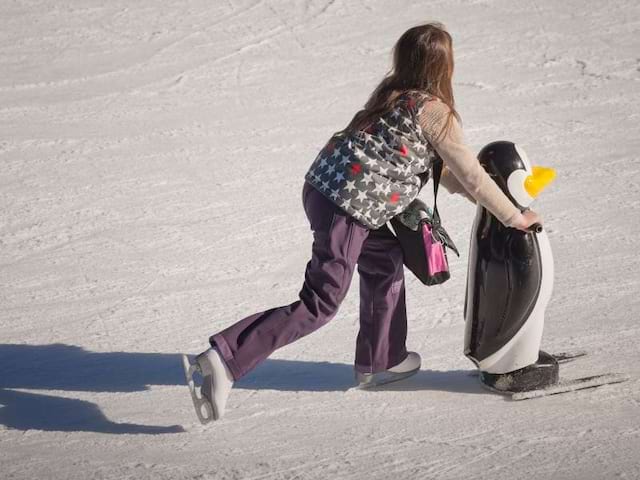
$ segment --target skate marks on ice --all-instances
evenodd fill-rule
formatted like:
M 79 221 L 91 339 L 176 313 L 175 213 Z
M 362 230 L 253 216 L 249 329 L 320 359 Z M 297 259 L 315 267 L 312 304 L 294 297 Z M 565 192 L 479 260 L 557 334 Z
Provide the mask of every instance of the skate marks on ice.
M 597 388 L 628 381 L 630 377 L 626 375 L 614 373 L 603 374 L 587 377 L 573 378 L 566 380 L 561 379 L 558 384 L 543 388 L 522 392 L 512 394 L 510 398 L 515 401 L 528 399 L 539 398 L 546 396 L 574 392 L 580 390 Z
M 374 391 L 378 392 L 387 391 L 430 391 L 478 395 L 491 395 L 491 393 L 482 388 L 477 380 L 474 376 L 474 370 L 430 370 L 427 369 L 418 371 L 415 375 L 399 381 L 368 388 L 365 390 L 353 388 L 353 392 L 365 392 Z
M 349 394 L 364 391 L 356 388 L 353 365 L 348 364 L 324 362 L 309 362 L 278 360 L 266 360 L 262 365 L 235 384 L 233 388 L 264 389 L 291 391 L 311 391 L 315 392 L 342 391 Z M 385 390 L 394 391 L 440 391 L 453 393 L 482 394 L 488 393 L 480 387 L 475 379 L 470 378 L 468 370 L 452 370 L 448 371 L 428 370 L 421 370 L 412 376 L 399 381 L 368 388 L 365 391 L 381 391 Z
M 124 352 L 91 352 L 77 346 L 62 344 L 34 345 L 0 344 L 0 426 L 23 430 L 66 431 L 87 431 L 117 434 L 155 434 L 184 432 L 183 428 L 177 425 L 161 426 L 121 423 L 106 417 L 97 403 L 67 395 L 56 396 L 56 392 L 130 393 L 148 391 L 152 385 L 184 387 L 184 378 L 179 354 Z M 313 362 L 278 359 L 268 359 L 234 385 L 234 389 L 323 392 L 350 392 L 355 386 L 353 366 L 345 363 Z M 479 394 L 486 393 L 465 370 L 439 371 L 424 370 L 404 381 L 378 387 L 371 390 L 425 390 Z

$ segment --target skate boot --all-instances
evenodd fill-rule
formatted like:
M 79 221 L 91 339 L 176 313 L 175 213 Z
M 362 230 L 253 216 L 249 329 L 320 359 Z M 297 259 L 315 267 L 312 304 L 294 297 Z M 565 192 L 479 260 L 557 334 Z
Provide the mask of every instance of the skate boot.
M 490 390 L 500 393 L 513 393 L 539 389 L 558 383 L 559 377 L 559 367 L 558 362 L 552 355 L 540 350 L 538 359 L 535 363 L 514 371 L 506 373 L 498 374 L 480 371 L 480 381 L 483 386 Z
M 201 423 L 205 424 L 221 418 L 224 414 L 226 404 L 233 382 L 233 377 L 216 349 L 210 348 L 196 357 L 193 361 L 186 355 L 182 355 L 183 366 L 186 379 L 197 415 Z M 192 376 L 195 372 L 199 373 L 203 379 L 199 396 Z
M 401 380 L 417 373 L 420 368 L 421 362 L 421 358 L 419 354 L 415 352 L 409 352 L 404 361 L 393 367 L 382 372 L 374 373 L 364 373 L 356 371 L 355 376 L 358 389 L 364 389 L 386 384 Z

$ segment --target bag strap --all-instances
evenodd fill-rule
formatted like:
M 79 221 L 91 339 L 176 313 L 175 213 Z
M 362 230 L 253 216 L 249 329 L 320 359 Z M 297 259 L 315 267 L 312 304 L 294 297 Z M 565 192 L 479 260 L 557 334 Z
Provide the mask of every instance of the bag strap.
M 434 224 L 440 225 L 440 218 L 437 207 L 437 194 L 441 176 L 443 168 L 443 162 L 441 158 L 439 158 L 434 161 L 433 166 L 433 179 L 434 199 L 434 203 L 433 214 Z
M 437 207 L 437 192 L 443 168 L 443 162 L 441 158 L 439 158 L 434 161 L 433 166 L 434 196 L 434 203 L 432 219 L 432 225 L 433 227 L 432 232 L 440 242 L 444 243 L 447 247 L 454 251 L 458 257 L 460 256 L 459 251 L 452 240 L 442 226 Z

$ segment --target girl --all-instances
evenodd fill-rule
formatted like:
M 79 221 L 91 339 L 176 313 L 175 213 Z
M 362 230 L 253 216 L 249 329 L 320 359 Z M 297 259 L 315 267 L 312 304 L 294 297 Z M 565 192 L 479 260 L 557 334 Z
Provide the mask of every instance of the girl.
M 453 54 L 451 37 L 440 23 L 431 23 L 411 28 L 400 37 L 393 50 L 393 68 L 372 93 L 364 107 L 343 130 L 334 134 L 311 165 L 305 176 L 302 200 L 313 234 L 312 256 L 306 267 L 304 283 L 296 302 L 249 316 L 210 337 L 211 348 L 192 360 L 183 355 L 184 366 L 198 418 L 204 423 L 222 418 L 232 383 L 245 375 L 274 351 L 319 328 L 333 318 L 346 294 L 356 266 L 360 277 L 360 329 L 356 340 L 355 363 L 356 380 L 361 387 L 398 380 L 418 372 L 422 360 L 416 352 L 408 352 L 405 345 L 407 328 L 402 250 L 397 240 L 384 225 L 389 219 L 403 211 L 418 194 L 435 160 L 444 161 L 441 183 L 452 193 L 459 193 L 484 206 L 505 225 L 523 230 L 542 219 L 533 211 L 520 212 L 493 182 L 464 142 L 452 90 Z M 203 376 L 203 382 L 198 396 L 192 378 L 196 370 Z

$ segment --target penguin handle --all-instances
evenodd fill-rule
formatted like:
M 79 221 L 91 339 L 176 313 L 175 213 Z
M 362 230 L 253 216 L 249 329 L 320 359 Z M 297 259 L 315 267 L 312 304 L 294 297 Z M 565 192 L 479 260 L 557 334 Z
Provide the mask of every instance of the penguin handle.
M 539 223 L 536 222 L 536 223 L 531 224 L 528 228 L 529 231 L 536 233 L 541 233 L 543 230 L 543 226 Z

